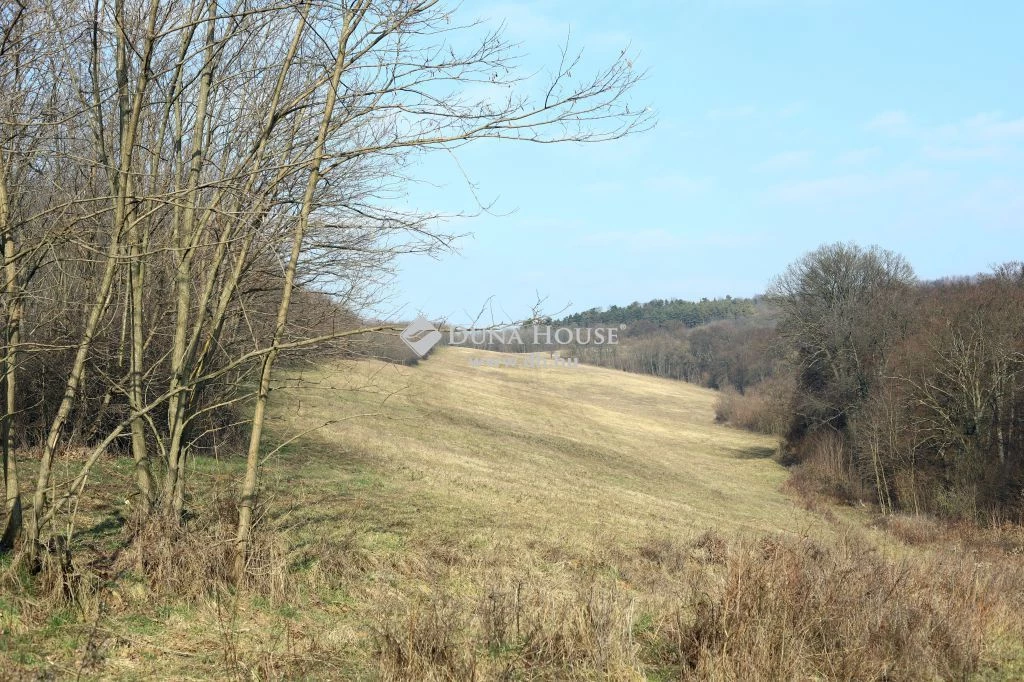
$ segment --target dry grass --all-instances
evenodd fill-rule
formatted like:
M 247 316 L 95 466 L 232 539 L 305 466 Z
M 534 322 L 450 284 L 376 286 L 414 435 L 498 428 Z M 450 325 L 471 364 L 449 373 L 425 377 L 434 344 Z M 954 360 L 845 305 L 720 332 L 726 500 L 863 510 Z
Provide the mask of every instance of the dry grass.
M 676 529 L 716 526 L 726 529 L 805 531 L 817 519 L 794 512 L 790 500 L 777 490 L 787 473 L 766 458 L 774 452 L 775 441 L 715 424 L 711 411 L 715 393 L 684 383 L 585 366 L 569 369 L 471 367 L 467 358 L 475 352 L 451 347 L 413 369 L 364 363 L 304 376 L 309 388 L 290 390 L 279 418 L 293 431 L 309 430 L 329 419 L 368 413 L 377 415 L 327 426 L 305 441 L 305 454 L 323 454 L 327 458 L 370 458 L 373 467 L 406 496 L 425 495 L 440 499 L 442 509 L 422 512 L 439 515 L 447 503 L 489 518 L 462 519 L 459 525 L 486 526 L 488 532 L 546 528 L 573 536 L 594 523 L 628 532 L 657 523 Z M 567 500 L 573 501 L 573 515 L 564 513 Z M 513 518 L 504 518 L 512 505 L 517 510 Z
M 1006 619 L 1016 617 L 1006 595 L 1019 594 L 1024 576 L 1017 566 L 1008 574 L 961 559 L 897 561 L 884 556 L 870 543 L 854 535 L 832 544 L 768 536 L 737 551 L 714 586 L 697 596 L 695 619 L 685 637 L 693 676 L 702 679 L 829 679 L 852 680 L 964 679 L 981 670 L 986 636 L 999 629 Z
M 764 434 L 779 436 L 783 435 L 788 427 L 791 415 L 789 410 L 793 388 L 791 379 L 784 375 L 771 378 L 749 387 L 742 394 L 730 386 L 726 386 L 720 392 L 714 408 L 717 421 Z
M 770 459 L 775 441 L 714 423 L 715 393 L 686 384 L 592 367 L 548 369 L 470 367 L 469 351 L 447 347 L 414 368 L 367 361 L 338 363 L 288 378 L 274 395 L 274 438 L 283 445 L 267 462 L 259 538 L 245 589 L 235 593 L 220 571 L 234 509 L 227 502 L 239 462 L 196 459 L 194 517 L 181 535 L 130 520 L 103 531 L 114 500 L 84 512 L 76 572 L 96 584 L 87 609 L 66 601 L 60 609 L 37 587 L 9 572 L 0 596 L 0 670 L 91 678 L 384 679 L 933 679 L 985 674 L 1013 679 L 1020 656 L 1021 558 L 1010 548 L 993 544 L 954 552 L 930 533 L 868 526 L 855 511 L 814 513 L 780 492 L 787 472 Z M 112 498 L 129 469 L 114 459 L 107 468 Z M 145 544 L 124 544 L 129 537 L 151 537 Z M 89 562 L 115 552 L 114 561 Z

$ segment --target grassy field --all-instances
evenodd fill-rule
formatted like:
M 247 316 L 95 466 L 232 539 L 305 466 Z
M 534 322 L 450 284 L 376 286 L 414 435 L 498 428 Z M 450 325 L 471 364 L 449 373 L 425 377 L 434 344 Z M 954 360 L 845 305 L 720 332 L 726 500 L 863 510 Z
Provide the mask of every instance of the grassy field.
M 475 351 L 447 347 L 413 368 L 361 360 L 291 371 L 273 395 L 273 451 L 267 454 L 258 541 L 248 586 L 239 593 L 221 584 L 219 568 L 229 547 L 233 488 L 241 467 L 236 458 L 195 460 L 193 515 L 187 530 L 144 556 L 123 544 L 133 530 L 126 504 L 112 495 L 105 504 L 81 511 L 76 576 L 93 587 L 57 611 L 41 608 L 49 593 L 9 570 L 0 589 L 0 677 L 163 678 L 314 679 L 782 679 L 786 678 L 901 679 L 1006 678 L 1019 674 L 1021 562 L 1017 546 L 977 547 L 954 543 L 933 526 L 908 520 L 882 527 L 864 511 L 805 504 L 783 491 L 788 473 L 771 459 L 772 440 L 713 423 L 714 392 L 683 383 L 586 366 L 551 368 L 471 366 Z M 127 480 L 131 462 L 111 458 L 95 485 Z M 115 553 L 108 564 L 88 558 Z

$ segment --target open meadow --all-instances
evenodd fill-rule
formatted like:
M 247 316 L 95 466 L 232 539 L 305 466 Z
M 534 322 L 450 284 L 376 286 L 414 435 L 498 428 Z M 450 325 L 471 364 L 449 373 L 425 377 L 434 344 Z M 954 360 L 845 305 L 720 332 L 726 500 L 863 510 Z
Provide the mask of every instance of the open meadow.
M 236 590 L 227 576 L 235 512 L 230 492 L 245 463 L 238 457 L 193 459 L 198 490 L 224 490 L 224 497 L 195 498 L 186 527 L 165 540 L 128 545 L 131 535 L 155 531 L 135 521 L 124 495 L 92 495 L 95 505 L 77 510 L 73 566 L 55 567 L 49 590 L 8 569 L 0 591 L 0 668 L 5 678 L 145 679 L 747 679 L 1012 679 L 1020 674 L 1022 560 L 1013 535 L 1001 534 L 990 543 L 950 541 L 950 530 L 908 518 L 879 525 L 863 510 L 800 499 L 785 490 L 787 471 L 773 460 L 774 440 L 714 423 L 715 392 L 686 383 L 588 366 L 552 368 L 471 366 L 470 358 L 483 352 L 445 347 L 415 366 L 348 360 L 286 371 L 271 398 L 273 450 L 268 454 L 247 583 Z M 132 459 L 110 457 L 90 485 L 117 491 L 131 471 Z

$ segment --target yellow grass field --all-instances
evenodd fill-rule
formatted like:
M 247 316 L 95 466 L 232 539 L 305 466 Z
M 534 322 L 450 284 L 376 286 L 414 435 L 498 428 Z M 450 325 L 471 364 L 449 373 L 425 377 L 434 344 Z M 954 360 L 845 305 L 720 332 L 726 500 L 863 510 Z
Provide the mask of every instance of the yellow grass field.
M 350 360 L 286 372 L 272 396 L 273 412 L 260 509 L 261 544 L 253 559 L 253 586 L 242 593 L 204 587 L 204 553 L 230 539 L 211 531 L 206 543 L 152 562 L 179 591 L 155 595 L 142 572 L 123 571 L 90 618 L 36 621 L 0 601 L 0 662 L 27 676 L 43 670 L 90 679 L 679 679 L 682 675 L 714 679 L 814 677 L 897 679 L 963 676 L 1010 665 L 1019 640 L 1003 614 L 1016 604 L 991 603 L 981 586 L 954 599 L 928 592 L 929 573 L 967 580 L 997 580 L 989 573 L 970 579 L 975 562 L 936 560 L 936 569 L 910 574 L 888 566 L 905 551 L 882 531 L 864 526 L 856 511 L 813 513 L 782 491 L 788 472 L 773 461 L 774 440 L 714 423 L 715 392 L 684 383 L 590 367 L 476 367 L 469 360 L 483 351 L 444 347 L 414 367 Z M 800 613 L 779 614 L 771 598 L 792 609 L 814 602 L 813 619 L 841 642 L 869 648 L 890 620 L 922 641 L 906 651 L 836 658 L 800 633 L 770 632 L 770 622 L 799 623 Z M 194 462 L 197 490 L 222 489 L 222 494 L 195 493 L 195 524 L 225 512 L 241 466 L 237 458 Z M 965 610 L 985 607 L 986 620 L 946 641 L 936 644 L 935 627 Z M 728 618 L 740 618 L 741 633 L 766 651 L 737 655 L 718 630 L 733 628 Z M 902 585 L 922 580 L 919 601 L 895 602 L 884 581 Z M 831 594 L 837 583 L 865 585 L 855 606 Z M 131 462 L 111 463 L 109 476 L 127 476 Z M 753 597 L 742 587 L 748 580 L 767 592 Z M 913 659 L 923 653 L 937 663 L 922 667 Z M 867 619 L 850 619 L 854 607 L 866 609 Z
M 469 357 L 483 352 L 448 347 L 413 368 L 367 362 L 344 363 L 300 375 L 309 387 L 284 390 L 275 395 L 277 438 L 310 430 L 302 445 L 308 455 L 316 454 L 319 474 L 311 486 L 352 483 L 352 477 L 372 475 L 381 492 L 417 511 L 408 521 L 411 536 L 448 528 L 463 538 L 478 536 L 481 542 L 552 542 L 565 549 L 592 545 L 595 538 L 613 536 L 626 545 L 640 541 L 648 533 L 681 533 L 699 530 L 781 530 L 801 534 L 817 531 L 822 520 L 799 510 L 779 489 L 788 474 L 769 458 L 776 446 L 772 439 L 713 423 L 714 392 L 693 385 L 588 366 L 552 368 L 470 366 Z M 317 428 L 331 419 L 345 420 Z

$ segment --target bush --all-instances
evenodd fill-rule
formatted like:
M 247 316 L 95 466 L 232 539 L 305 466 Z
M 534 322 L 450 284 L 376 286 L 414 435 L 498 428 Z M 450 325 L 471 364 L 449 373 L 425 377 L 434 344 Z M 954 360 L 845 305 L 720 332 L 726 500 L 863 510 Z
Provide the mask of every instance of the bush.
M 697 679 L 779 679 L 906 680 L 965 679 L 979 669 L 985 631 L 1009 614 L 998 610 L 1005 577 L 1020 584 L 1020 568 L 1006 576 L 979 568 L 979 564 L 934 559 L 918 564 L 898 563 L 884 558 L 865 542 L 855 538 L 827 547 L 807 539 L 767 536 L 731 556 L 723 582 L 697 586 L 692 624 L 680 634 L 692 676 Z
M 749 430 L 770 435 L 783 435 L 789 422 L 789 408 L 792 391 L 792 379 L 786 376 L 774 376 L 750 387 L 742 394 L 731 386 L 722 389 L 715 405 L 716 421 L 729 424 Z

